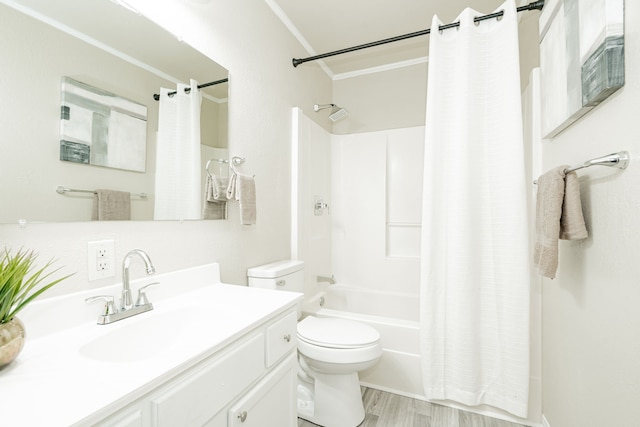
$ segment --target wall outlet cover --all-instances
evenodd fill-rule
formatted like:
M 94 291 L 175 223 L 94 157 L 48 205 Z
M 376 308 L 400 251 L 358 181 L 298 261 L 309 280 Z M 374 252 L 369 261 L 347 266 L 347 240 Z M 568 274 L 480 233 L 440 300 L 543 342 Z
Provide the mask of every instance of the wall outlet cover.
M 91 281 L 115 276 L 115 247 L 114 240 L 104 240 L 100 241 L 96 241 L 88 242 L 87 260 L 88 272 L 88 280 Z

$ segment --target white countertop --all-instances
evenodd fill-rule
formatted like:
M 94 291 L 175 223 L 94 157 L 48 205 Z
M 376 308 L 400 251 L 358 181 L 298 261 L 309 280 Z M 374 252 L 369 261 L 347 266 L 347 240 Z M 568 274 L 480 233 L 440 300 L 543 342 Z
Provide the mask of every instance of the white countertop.
M 17 315 L 25 324 L 27 338 L 24 349 L 15 361 L 0 372 L 0 416 L 3 425 L 18 427 L 88 425 L 105 415 L 124 406 L 170 378 L 212 354 L 274 315 L 292 308 L 301 300 L 301 294 L 260 289 L 219 283 L 218 264 L 209 265 L 162 275 L 156 275 L 132 282 L 134 297 L 139 286 L 158 281 L 159 285 L 147 289 L 148 297 L 155 309 L 108 325 L 97 325 L 96 321 L 102 307 L 101 303 L 86 304 L 83 300 L 89 296 L 108 294 L 115 296 L 121 287 L 116 286 L 37 301 Z M 105 343 L 116 343 L 105 354 L 97 352 Z

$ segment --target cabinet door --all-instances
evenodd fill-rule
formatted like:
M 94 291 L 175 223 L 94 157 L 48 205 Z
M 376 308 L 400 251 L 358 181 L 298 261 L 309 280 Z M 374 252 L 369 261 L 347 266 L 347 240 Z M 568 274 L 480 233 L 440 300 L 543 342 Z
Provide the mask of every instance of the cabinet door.
M 297 381 L 297 363 L 296 354 L 292 353 L 279 365 L 229 410 L 228 427 L 297 427 L 297 395 L 296 391 Z
M 163 390 L 152 397 L 150 403 L 153 425 L 157 427 L 169 427 L 201 425 L 220 411 L 253 382 L 260 378 L 264 371 L 264 334 L 259 334 L 220 357 L 213 360 L 178 381 L 166 385 Z

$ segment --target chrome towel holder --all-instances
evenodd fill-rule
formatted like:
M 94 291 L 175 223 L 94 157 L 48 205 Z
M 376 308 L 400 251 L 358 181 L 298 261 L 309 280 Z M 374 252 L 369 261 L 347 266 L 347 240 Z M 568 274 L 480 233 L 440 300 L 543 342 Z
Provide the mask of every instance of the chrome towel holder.
M 237 174 L 235 167 L 244 163 L 246 159 L 240 156 L 232 156 L 231 161 L 227 159 L 213 158 L 209 159 L 206 164 L 205 169 L 208 175 L 211 176 L 210 167 L 211 163 L 228 164 L 233 172 Z
M 581 164 L 568 167 L 564 171 L 565 174 L 573 171 L 593 166 L 601 166 L 614 167 L 620 169 L 626 169 L 630 162 L 630 153 L 627 151 L 621 151 L 600 157 L 588 160 Z M 532 182 L 537 185 L 537 179 Z
M 91 190 L 77 189 L 69 188 L 61 186 L 57 186 L 56 191 L 57 193 L 62 195 L 63 194 L 71 192 L 82 193 L 87 193 L 96 194 L 96 190 Z M 132 196 L 138 197 L 143 199 L 147 198 L 147 194 L 145 193 L 131 193 L 131 197 Z
M 630 162 L 630 155 L 628 151 L 619 151 L 621 152 L 614 153 L 604 156 L 586 161 L 580 165 L 573 166 L 565 169 L 565 173 L 578 170 L 584 168 L 592 166 L 599 165 L 611 167 L 615 167 L 619 169 L 626 169 Z

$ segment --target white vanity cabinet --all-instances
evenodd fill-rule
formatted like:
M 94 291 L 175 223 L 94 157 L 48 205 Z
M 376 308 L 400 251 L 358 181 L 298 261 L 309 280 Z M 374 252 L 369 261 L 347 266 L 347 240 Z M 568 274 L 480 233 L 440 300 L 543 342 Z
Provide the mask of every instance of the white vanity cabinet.
M 297 426 L 296 384 L 297 380 L 296 332 L 297 316 L 294 306 L 261 325 L 245 333 L 223 348 L 157 387 L 135 401 L 99 422 L 97 426 L 140 427 L 180 427 L 195 426 L 222 427 L 292 427 Z

